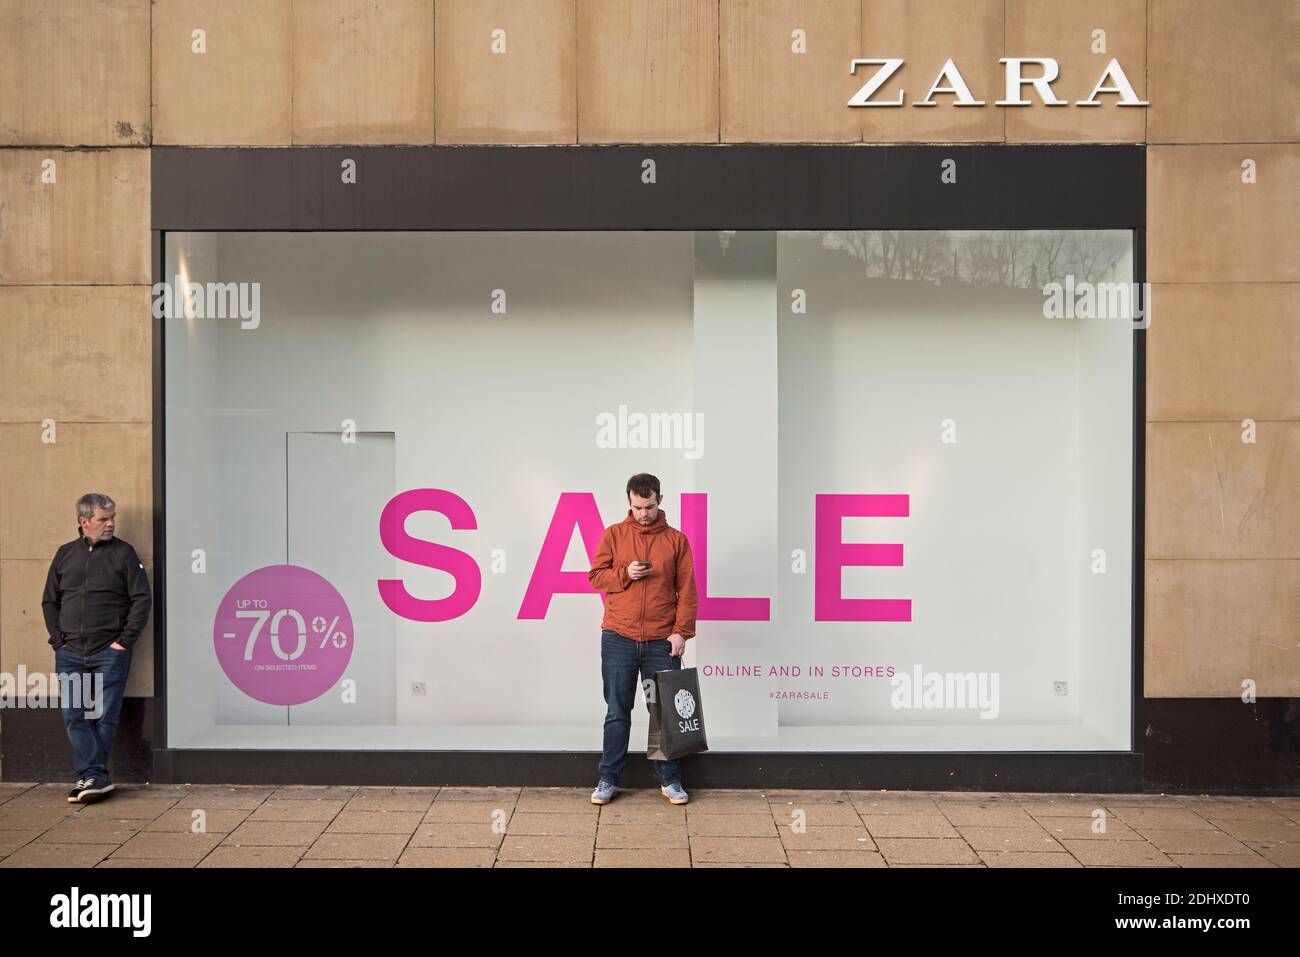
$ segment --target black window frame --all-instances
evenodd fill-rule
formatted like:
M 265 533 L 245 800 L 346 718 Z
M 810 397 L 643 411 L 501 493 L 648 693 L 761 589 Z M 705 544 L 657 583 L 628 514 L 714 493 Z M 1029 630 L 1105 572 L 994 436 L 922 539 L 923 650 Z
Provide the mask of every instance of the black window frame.
M 715 145 L 331 147 L 156 147 L 151 150 L 151 212 L 153 283 L 164 282 L 167 231 L 549 230 L 944 230 L 1121 229 L 1133 232 L 1134 283 L 1145 290 L 1146 150 L 1142 145 L 729 146 Z M 719 752 L 685 760 L 693 786 L 1050 791 L 1141 791 L 1143 783 L 1143 659 L 1146 329 L 1133 330 L 1131 703 L 1129 751 Z M 172 749 L 167 743 L 167 601 L 165 359 L 163 318 L 152 317 L 153 375 L 154 667 L 153 781 L 201 783 L 586 786 L 593 778 L 597 752 Z M 652 786 L 649 763 L 631 762 L 627 770 L 628 786 Z M 346 161 L 355 163 L 356 183 L 343 183 Z

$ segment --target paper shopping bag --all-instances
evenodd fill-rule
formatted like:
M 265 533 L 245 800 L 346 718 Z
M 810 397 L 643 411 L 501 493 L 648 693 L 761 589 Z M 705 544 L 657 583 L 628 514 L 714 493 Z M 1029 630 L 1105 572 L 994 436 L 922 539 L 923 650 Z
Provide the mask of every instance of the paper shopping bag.
M 653 760 L 671 760 L 708 750 L 696 667 L 655 672 L 654 699 L 651 703 L 646 757 Z

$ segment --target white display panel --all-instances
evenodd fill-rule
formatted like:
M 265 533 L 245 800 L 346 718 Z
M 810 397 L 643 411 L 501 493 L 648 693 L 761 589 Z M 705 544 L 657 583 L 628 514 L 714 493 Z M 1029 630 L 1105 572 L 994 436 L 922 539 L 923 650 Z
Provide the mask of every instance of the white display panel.
M 603 711 L 599 665 L 600 597 L 584 587 L 595 535 L 626 515 L 626 478 L 644 470 L 661 478 L 668 523 L 687 530 L 708 584 L 684 665 L 700 669 L 711 751 L 985 751 L 1128 750 L 1132 702 L 1133 330 L 1124 318 L 1045 318 L 1043 285 L 1053 280 L 1131 281 L 1131 236 L 1125 232 L 1028 233 L 710 232 L 169 233 L 166 276 L 199 283 L 257 283 L 256 318 L 175 315 L 165 320 L 168 746 L 180 748 L 244 748 L 600 751 Z M 222 667 L 217 616 L 226 594 L 249 572 L 290 562 L 327 578 L 351 612 L 346 670 L 326 691 L 294 705 L 257 700 Z M 461 501 L 471 520 L 419 509 L 403 522 L 406 535 L 468 555 L 457 576 L 385 546 L 379 519 L 387 502 L 448 502 Z M 398 580 L 417 604 L 452 598 L 455 615 L 429 622 L 385 601 L 378 582 Z M 672 414 L 683 428 L 654 448 L 636 447 L 636 414 Z M 646 713 L 634 709 L 633 747 L 644 741 Z M 315 647 L 314 616 L 304 612 L 304 634 Z

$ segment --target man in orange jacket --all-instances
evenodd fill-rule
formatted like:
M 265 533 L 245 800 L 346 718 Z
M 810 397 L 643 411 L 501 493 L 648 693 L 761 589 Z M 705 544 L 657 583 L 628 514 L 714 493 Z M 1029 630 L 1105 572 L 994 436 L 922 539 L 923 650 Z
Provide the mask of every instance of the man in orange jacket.
M 698 603 L 689 542 L 683 533 L 669 526 L 662 508 L 660 482 L 655 476 L 642 472 L 627 481 L 628 513 L 623 521 L 605 529 L 588 578 L 592 587 L 604 593 L 604 615 L 602 623 L 601 658 L 606 713 L 602 757 L 597 769 L 601 778 L 590 799 L 596 804 L 607 804 L 620 789 L 630 735 L 632 709 L 638 673 L 641 679 L 649 711 L 654 672 L 680 669 L 686 641 L 693 637 Z M 662 793 L 674 804 L 684 804 L 689 799 L 681 784 L 680 762 L 671 760 L 654 762 Z

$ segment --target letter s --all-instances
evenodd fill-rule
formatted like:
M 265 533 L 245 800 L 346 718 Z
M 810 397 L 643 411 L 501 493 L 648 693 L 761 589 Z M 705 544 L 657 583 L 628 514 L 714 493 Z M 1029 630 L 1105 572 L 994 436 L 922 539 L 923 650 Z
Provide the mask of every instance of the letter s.
M 405 531 L 405 521 L 411 514 L 421 511 L 434 511 L 446 516 L 453 530 L 477 529 L 475 517 L 468 503 L 450 491 L 438 489 L 412 489 L 395 496 L 385 507 L 380 518 L 380 537 L 385 549 L 397 559 L 448 572 L 455 580 L 455 588 L 450 596 L 440 599 L 419 599 L 409 593 L 400 579 L 384 579 L 377 582 L 380 595 L 386 606 L 394 613 L 409 620 L 425 622 L 449 621 L 463 615 L 473 607 L 481 591 L 481 572 L 473 557 L 459 550 L 413 537 Z

